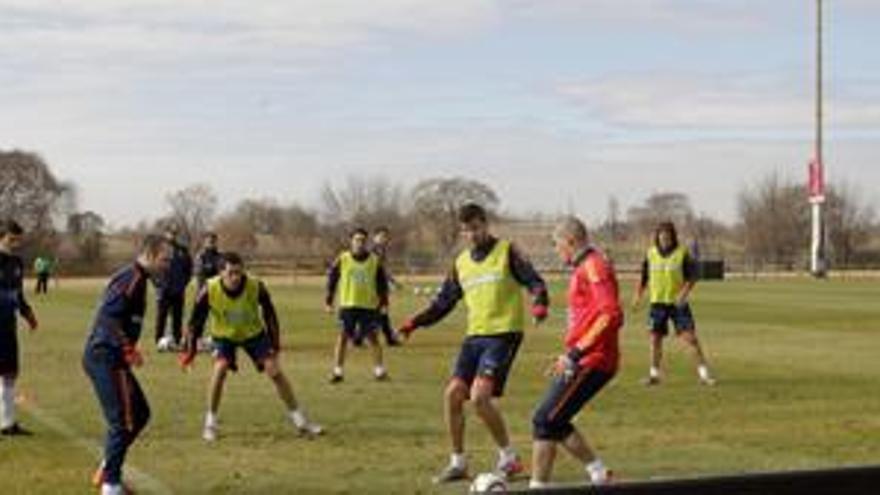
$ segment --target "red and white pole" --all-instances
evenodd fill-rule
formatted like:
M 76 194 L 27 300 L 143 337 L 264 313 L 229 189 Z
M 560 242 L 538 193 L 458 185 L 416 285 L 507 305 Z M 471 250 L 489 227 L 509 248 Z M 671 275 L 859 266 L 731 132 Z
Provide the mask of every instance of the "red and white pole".
M 817 33 L 816 40 L 816 122 L 815 155 L 809 166 L 809 198 L 811 206 L 812 220 L 811 259 L 810 270 L 814 277 L 821 278 L 826 276 L 827 271 L 825 238 L 826 238 L 823 207 L 825 200 L 825 174 L 823 154 L 823 45 L 822 32 L 823 26 L 822 17 L 823 11 L 822 0 L 816 0 L 817 21 L 816 26 Z

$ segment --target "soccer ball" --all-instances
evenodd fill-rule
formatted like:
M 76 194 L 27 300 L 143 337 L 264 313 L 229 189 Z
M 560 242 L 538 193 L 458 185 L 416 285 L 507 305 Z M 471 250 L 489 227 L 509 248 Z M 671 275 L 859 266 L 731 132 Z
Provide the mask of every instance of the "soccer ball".
M 166 335 L 161 338 L 157 343 L 157 350 L 160 352 L 169 352 L 174 350 L 175 345 L 173 340 L 171 336 Z
M 489 472 L 478 474 L 470 486 L 470 493 L 474 494 L 483 493 L 507 493 L 507 484 L 505 479 L 497 473 Z

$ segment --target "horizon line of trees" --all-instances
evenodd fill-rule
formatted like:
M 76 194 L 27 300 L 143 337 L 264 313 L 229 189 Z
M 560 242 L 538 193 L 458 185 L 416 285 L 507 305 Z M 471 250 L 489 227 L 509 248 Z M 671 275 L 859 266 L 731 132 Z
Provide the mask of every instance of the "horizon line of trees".
M 136 237 L 174 222 L 196 250 L 204 233 L 210 230 L 221 236 L 223 246 L 251 255 L 259 252 L 277 256 L 287 253 L 293 257 L 316 258 L 332 256 L 345 242 L 346 235 L 353 226 L 390 227 L 395 239 L 392 255 L 428 258 L 449 257 L 458 242 L 457 208 L 467 202 L 479 202 L 502 220 L 548 219 L 545 213 L 515 217 L 504 213 L 500 197 L 488 183 L 461 177 L 440 177 L 425 179 L 409 189 L 382 176 L 360 177 L 351 175 L 338 183 L 323 183 L 317 206 L 310 208 L 296 201 L 282 203 L 272 198 L 246 198 L 227 211 L 219 211 L 217 196 L 208 184 L 194 184 L 166 194 L 166 213 L 161 218 L 118 229 L 113 235 Z M 713 257 L 738 256 L 757 270 L 767 266 L 795 269 L 806 266 L 811 231 L 806 187 L 774 172 L 743 188 L 738 195 L 737 221 L 729 224 L 696 211 L 687 195 L 680 192 L 657 192 L 624 211 L 616 197 L 610 196 L 605 220 L 592 229 L 598 242 L 619 256 L 641 256 L 643 245 L 658 221 L 673 220 L 685 238 L 698 241 L 702 251 Z M 107 256 L 107 224 L 99 212 L 78 210 L 75 184 L 57 178 L 39 154 L 17 150 L 0 152 L 0 217 L 14 217 L 28 230 L 25 255 L 52 253 L 84 270 L 102 268 Z M 826 213 L 827 239 L 832 267 L 880 266 L 880 227 L 874 207 L 853 184 L 834 184 L 828 187 Z M 272 239 L 273 249 L 262 245 Z

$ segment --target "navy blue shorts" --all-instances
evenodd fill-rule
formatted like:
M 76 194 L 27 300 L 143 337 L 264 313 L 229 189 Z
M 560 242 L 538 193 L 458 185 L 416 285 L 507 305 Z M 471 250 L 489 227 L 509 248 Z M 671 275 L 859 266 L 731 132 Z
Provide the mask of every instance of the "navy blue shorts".
M 0 328 L 0 376 L 10 376 L 14 377 L 18 375 L 19 369 L 19 358 L 17 333 L 14 327 L 12 328 Z
M 462 380 L 469 388 L 477 376 L 490 379 L 494 382 L 493 396 L 498 397 L 502 396 L 508 375 L 523 338 L 523 332 L 511 332 L 503 334 L 488 336 L 471 336 L 466 338 L 462 345 L 454 367 L 453 377 Z
M 677 333 L 695 330 L 695 322 L 689 304 L 681 306 L 670 304 L 651 304 L 648 320 L 648 326 L 651 332 L 664 336 L 668 334 L 668 323 L 671 319 L 675 327 Z
M 366 338 L 374 333 L 381 326 L 380 314 L 377 310 L 361 308 L 341 308 L 338 313 L 340 330 L 346 337 L 357 345 L 360 345 Z
M 554 377 L 549 388 L 533 416 L 533 438 L 537 440 L 564 441 L 574 430 L 573 419 L 588 401 L 594 397 L 612 378 L 614 374 L 585 368 L 567 381 L 561 377 Z
M 240 347 L 246 352 L 254 364 L 255 368 L 262 373 L 264 366 L 264 361 L 275 354 L 270 338 L 265 331 L 260 334 L 242 342 L 236 342 L 231 340 L 219 338 L 213 338 L 213 344 L 214 348 L 213 355 L 216 360 L 222 360 L 227 362 L 231 370 L 236 371 L 238 370 L 236 358 L 237 354 L 236 350 Z

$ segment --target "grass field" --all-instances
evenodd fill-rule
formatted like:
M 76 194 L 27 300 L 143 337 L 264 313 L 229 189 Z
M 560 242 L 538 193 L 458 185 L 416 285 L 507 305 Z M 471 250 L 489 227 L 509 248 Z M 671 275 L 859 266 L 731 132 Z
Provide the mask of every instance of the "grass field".
M 875 280 L 790 281 L 734 281 L 701 284 L 693 300 L 700 332 L 721 384 L 713 390 L 698 386 L 688 358 L 676 344 L 667 354 L 667 381 L 652 390 L 638 384 L 646 368 L 647 347 L 642 314 L 629 314 L 623 338 L 624 364 L 617 378 L 578 419 L 609 465 L 626 480 L 880 462 L 880 380 L 880 284 Z M 199 439 L 210 360 L 200 356 L 192 373 L 181 374 L 172 355 L 155 353 L 149 345 L 152 325 L 146 322 L 145 367 L 137 372 L 153 407 L 153 421 L 129 455 L 129 476 L 141 493 L 462 493 L 467 486 L 433 488 L 429 477 L 447 461 L 448 448 L 442 421 L 441 391 L 462 335 L 463 309 L 435 328 L 420 330 L 408 346 L 387 352 L 392 382 L 371 381 L 368 352 L 351 354 L 344 385 L 327 384 L 334 321 L 322 311 L 320 285 L 271 283 L 284 331 L 283 364 L 308 412 L 328 429 L 328 436 L 313 441 L 297 438 L 286 423 L 271 384 L 243 361 L 242 371 L 230 378 L 221 411 L 221 441 L 209 446 Z M 80 367 L 81 350 L 102 281 L 67 283 L 44 299 L 31 297 L 43 327 L 34 335 L 21 331 L 24 371 L 20 381 L 23 423 L 38 433 L 32 438 L 0 439 L 0 484 L 3 494 L 91 493 L 87 479 L 98 461 L 103 425 L 93 392 Z M 544 328 L 529 328 L 503 404 L 516 446 L 525 457 L 530 453 L 530 413 L 544 389 L 543 366 L 557 353 L 563 318 L 561 284 L 555 284 L 553 317 Z M 473 472 L 489 470 L 496 454 L 484 429 L 470 414 L 467 443 Z M 393 300 L 393 314 L 399 318 L 427 301 L 406 289 Z M 555 475 L 559 481 L 580 481 L 580 468 L 562 456 Z

